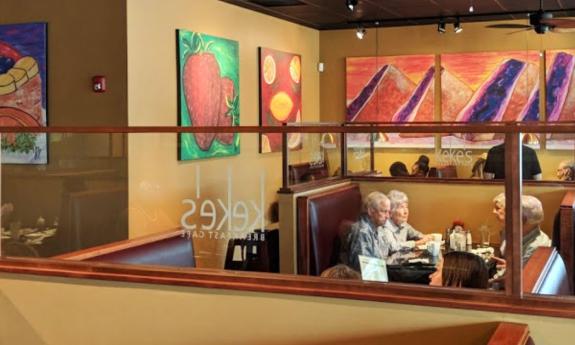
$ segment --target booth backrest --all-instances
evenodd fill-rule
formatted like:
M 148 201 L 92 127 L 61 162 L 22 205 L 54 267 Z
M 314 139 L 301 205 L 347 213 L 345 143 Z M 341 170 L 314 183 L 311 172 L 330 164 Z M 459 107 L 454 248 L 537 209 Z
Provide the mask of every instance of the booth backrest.
M 558 252 L 554 247 L 538 247 L 523 268 L 523 293 L 554 295 L 572 295 L 571 283 L 569 282 L 564 262 Z
M 313 275 L 320 275 L 323 270 L 338 263 L 341 243 L 340 235 L 345 226 L 357 220 L 361 211 L 362 199 L 358 184 L 353 184 L 312 195 L 298 197 L 297 201 L 298 233 L 297 245 L 298 257 L 298 274 Z
M 55 257 L 59 259 L 106 262 L 129 264 L 158 265 L 182 267 L 195 267 L 195 261 L 192 240 L 186 236 L 181 230 L 177 230 L 136 239 L 117 242 Z
M 68 250 L 79 250 L 117 241 L 128 239 L 128 215 L 126 209 L 128 202 L 128 191 L 124 188 L 113 188 L 109 189 L 93 190 L 69 193 L 69 201 L 68 216 L 64 221 L 64 232 L 67 233 L 65 241 L 69 241 L 70 244 Z
M 456 166 L 452 165 L 448 165 L 446 166 L 442 166 L 437 169 L 437 174 L 439 178 L 458 178 Z
M 290 184 L 294 184 L 316 180 L 325 178 L 329 177 L 329 172 L 327 162 L 323 160 L 323 162 L 316 164 L 312 164 L 308 162 L 304 163 L 294 164 L 288 166 Z
M 573 206 L 575 201 L 575 191 L 569 189 L 565 194 L 561 202 L 560 208 L 554 219 L 553 232 L 553 245 L 557 247 L 560 255 L 564 261 L 566 266 L 567 272 L 571 286 L 575 286 L 575 233 L 575 222 L 574 220 L 575 214 Z

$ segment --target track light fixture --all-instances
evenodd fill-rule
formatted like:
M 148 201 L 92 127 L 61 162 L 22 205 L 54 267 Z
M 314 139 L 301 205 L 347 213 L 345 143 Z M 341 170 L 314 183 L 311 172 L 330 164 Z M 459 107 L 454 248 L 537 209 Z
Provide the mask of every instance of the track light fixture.
M 356 31 L 356 35 L 357 39 L 362 40 L 364 37 L 366 33 L 366 29 L 361 25 L 359 25 Z
M 349 10 L 353 12 L 358 3 L 358 0 L 346 0 L 346 6 Z
M 474 11 L 473 0 L 470 0 L 470 5 L 468 11 L 469 13 L 473 13 Z
M 437 30 L 439 33 L 444 34 L 446 31 L 446 24 L 444 19 L 442 18 L 441 18 L 438 24 Z
M 460 19 L 461 18 L 457 17 L 454 23 L 454 32 L 457 34 L 463 31 L 463 29 L 461 25 Z

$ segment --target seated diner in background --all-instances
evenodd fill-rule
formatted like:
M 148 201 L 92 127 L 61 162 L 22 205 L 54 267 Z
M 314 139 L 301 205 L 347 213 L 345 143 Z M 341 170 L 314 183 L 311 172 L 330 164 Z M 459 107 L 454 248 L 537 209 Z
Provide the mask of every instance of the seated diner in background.
M 380 192 L 374 191 L 366 196 L 363 203 L 363 211 L 358 221 L 353 224 L 348 232 L 344 242 L 345 244 L 344 257 L 350 267 L 359 272 L 361 271 L 359 259 L 359 255 L 381 259 L 387 257 L 388 253 L 388 248 L 384 242 L 381 234 L 382 228 L 389 216 L 390 202 L 386 195 Z
M 325 278 L 339 279 L 350 280 L 361 280 L 362 278 L 360 273 L 354 270 L 348 266 L 344 264 L 339 264 L 328 268 L 321 273 L 320 277 Z
M 409 215 L 408 198 L 406 194 L 397 190 L 391 190 L 387 195 L 390 202 L 390 216 L 385 223 L 383 227 L 383 239 L 389 250 L 389 253 L 405 250 L 411 250 L 416 246 L 424 244 L 428 242 L 430 237 L 422 234 L 407 223 Z
M 397 161 L 392 164 L 391 165 L 389 169 L 390 175 L 393 177 L 405 177 L 410 176 L 406 166 L 403 162 Z
M 429 276 L 431 286 L 459 287 L 470 288 L 480 288 L 484 289 L 488 287 L 489 274 L 487 266 L 484 261 L 480 256 L 468 252 L 456 251 L 445 253 L 443 260 L 439 261 L 436 271 Z
M 484 153 L 477 159 L 473 165 L 472 170 L 472 174 L 470 178 L 475 179 L 484 179 L 484 168 L 486 161 L 487 155 L 488 154 Z
M 556 174 L 556 175 L 559 180 L 566 181 L 571 181 L 575 180 L 575 162 L 569 160 L 565 160 L 561 162 L 560 162 L 557 169 Z
M 505 166 L 504 162 L 505 156 L 505 143 L 492 147 L 488 152 L 483 172 L 484 172 L 484 179 L 505 179 Z M 526 180 L 541 180 L 542 176 L 542 172 L 540 166 L 535 150 L 526 145 L 522 145 L 522 177 Z
M 411 176 L 418 177 L 427 177 L 428 173 L 430 169 L 429 165 L 430 161 L 429 157 L 425 155 L 420 155 L 417 161 L 412 165 L 411 170 Z
M 521 253 L 523 265 L 528 261 L 538 247 L 551 247 L 551 241 L 547 235 L 541 230 L 540 225 L 544 218 L 544 214 L 542 204 L 536 197 L 528 195 L 522 195 L 521 199 L 523 236 L 522 247 L 522 253 Z M 498 221 L 504 226 L 505 222 L 505 194 L 501 193 L 493 199 L 494 205 L 493 213 L 496 215 Z M 504 231 L 503 230 L 501 237 L 502 238 L 501 251 L 504 256 L 506 245 Z

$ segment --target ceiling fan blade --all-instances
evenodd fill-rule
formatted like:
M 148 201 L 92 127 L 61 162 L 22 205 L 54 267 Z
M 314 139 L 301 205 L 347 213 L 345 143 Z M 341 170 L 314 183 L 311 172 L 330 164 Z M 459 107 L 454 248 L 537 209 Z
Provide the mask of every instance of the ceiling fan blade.
M 550 30 L 551 32 L 556 33 L 573 33 L 575 32 L 575 28 L 571 28 L 555 27 L 551 27 Z
M 530 27 L 528 28 L 526 28 L 510 32 L 507 33 L 507 35 L 510 35 L 518 33 L 523 32 L 531 31 L 533 29 Z
M 487 25 L 486 28 L 506 29 L 531 29 L 531 27 L 530 25 L 522 24 L 513 24 L 509 23 L 511 24 L 499 24 Z
M 555 18 L 551 19 L 542 19 L 541 22 L 542 24 L 547 25 L 554 27 L 561 28 L 575 28 L 575 19 L 573 18 Z

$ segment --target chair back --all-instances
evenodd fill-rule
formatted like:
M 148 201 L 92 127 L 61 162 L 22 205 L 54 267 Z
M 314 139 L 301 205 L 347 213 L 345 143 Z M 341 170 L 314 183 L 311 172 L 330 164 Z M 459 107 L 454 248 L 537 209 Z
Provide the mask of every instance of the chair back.
M 456 166 L 450 165 L 445 166 L 439 167 L 437 173 L 439 178 L 458 178 L 457 173 Z

